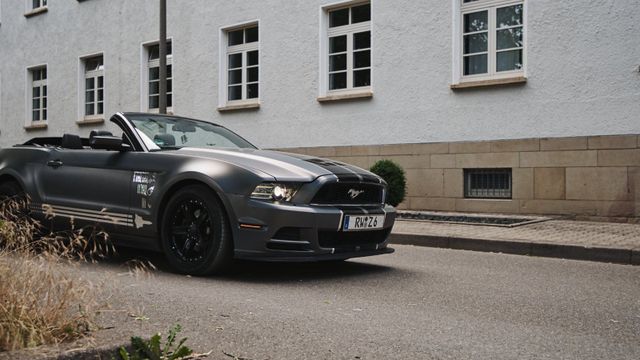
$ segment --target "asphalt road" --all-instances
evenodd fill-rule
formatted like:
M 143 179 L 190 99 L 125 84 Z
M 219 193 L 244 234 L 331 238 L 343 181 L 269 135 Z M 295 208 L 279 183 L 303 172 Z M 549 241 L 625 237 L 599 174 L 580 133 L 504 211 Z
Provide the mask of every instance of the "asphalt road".
M 280 265 L 274 264 L 244 263 L 233 276 L 198 278 L 175 275 L 159 271 L 150 277 L 134 278 L 123 274 L 119 264 L 87 265 L 82 271 L 91 277 L 106 279 L 119 291 L 111 300 L 114 311 L 105 320 L 105 326 L 115 326 L 97 336 L 122 342 L 132 335 L 149 335 L 154 331 L 168 329 L 172 324 L 180 323 L 191 345 L 201 352 L 212 350 L 213 359 L 298 359 L 640 359 L 640 267 L 599 263 L 405 246 L 397 246 L 394 254 L 333 264 Z

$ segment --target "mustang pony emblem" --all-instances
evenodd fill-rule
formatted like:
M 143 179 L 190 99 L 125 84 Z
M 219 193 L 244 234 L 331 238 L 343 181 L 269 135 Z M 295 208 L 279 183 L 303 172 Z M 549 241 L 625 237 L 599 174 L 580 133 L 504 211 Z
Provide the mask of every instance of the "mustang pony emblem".
M 366 191 L 362 190 L 349 189 L 348 191 L 348 195 L 352 198 L 350 199 L 355 199 L 357 197 L 361 194 L 365 192 Z

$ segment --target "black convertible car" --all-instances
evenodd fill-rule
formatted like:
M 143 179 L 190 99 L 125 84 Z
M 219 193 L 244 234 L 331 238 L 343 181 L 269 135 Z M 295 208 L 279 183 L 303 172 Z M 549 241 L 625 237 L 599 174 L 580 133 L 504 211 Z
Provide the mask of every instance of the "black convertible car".
M 115 239 L 116 244 L 162 251 L 177 272 L 202 275 L 222 270 L 235 258 L 274 261 L 303 261 L 336 260 L 394 252 L 386 243 L 396 216 L 394 208 L 385 204 L 386 184 L 381 178 L 365 170 L 339 162 L 307 156 L 259 149 L 226 128 L 207 122 L 180 117 L 140 113 L 117 113 L 111 119 L 122 131 L 117 135 L 104 131 L 92 131 L 88 139 L 68 134 L 61 137 L 35 138 L 23 144 L 0 150 L 0 195 L 7 196 L 25 193 L 31 198 L 31 213 L 36 217 L 52 216 L 57 226 L 69 226 L 71 218 L 78 225 L 99 225 Z

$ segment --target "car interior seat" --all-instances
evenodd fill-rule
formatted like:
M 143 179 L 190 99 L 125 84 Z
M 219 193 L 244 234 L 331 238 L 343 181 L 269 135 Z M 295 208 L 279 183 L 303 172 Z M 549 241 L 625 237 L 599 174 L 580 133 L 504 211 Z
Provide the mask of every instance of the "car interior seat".
M 154 143 L 155 143 L 159 146 L 175 146 L 176 142 L 175 137 L 171 134 L 156 134 L 154 137 Z
M 113 136 L 113 134 L 111 132 L 102 130 L 92 130 L 90 133 L 90 137 L 89 135 L 90 140 L 96 136 Z
M 82 141 L 80 137 L 81 136 L 70 134 L 64 134 L 61 141 L 61 146 L 62 148 L 71 149 L 83 149 Z

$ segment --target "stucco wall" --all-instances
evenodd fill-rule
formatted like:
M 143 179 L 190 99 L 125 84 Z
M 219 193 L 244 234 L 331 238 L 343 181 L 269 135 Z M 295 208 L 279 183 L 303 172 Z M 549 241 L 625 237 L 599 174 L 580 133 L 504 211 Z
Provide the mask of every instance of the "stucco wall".
M 640 8 L 633 0 L 568 1 L 528 0 L 528 82 L 522 86 L 451 91 L 452 45 L 452 0 L 373 0 L 373 99 L 362 101 L 318 104 L 319 7 L 333 1 L 248 0 L 242 1 L 181 0 L 168 2 L 168 35 L 173 39 L 174 89 L 174 110 L 178 114 L 211 120 L 228 126 L 262 147 L 285 147 L 435 142 L 617 134 L 636 134 L 640 132 Z M 106 71 L 106 113 L 140 110 L 140 81 L 141 43 L 157 39 L 157 0 L 128 0 L 50 1 L 47 14 L 24 18 L 24 0 L 2 0 L 0 35 L 0 145 L 7 146 L 34 136 L 58 135 L 67 132 L 87 132 L 92 128 L 80 128 L 74 123 L 78 118 L 78 56 L 104 51 Z M 218 113 L 218 28 L 254 19 L 260 19 L 261 47 L 261 109 L 252 112 Z M 48 63 L 49 80 L 49 129 L 30 133 L 24 131 L 26 66 Z

